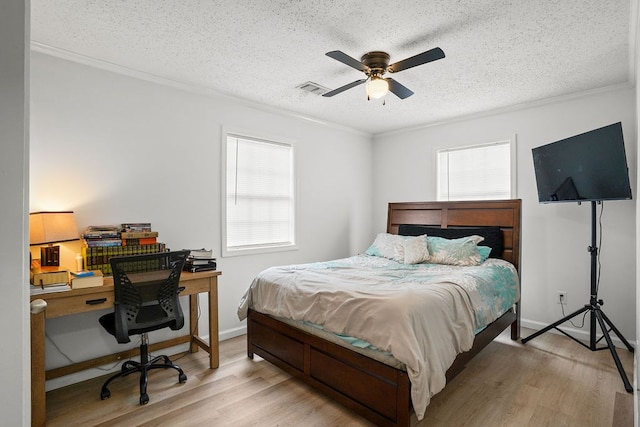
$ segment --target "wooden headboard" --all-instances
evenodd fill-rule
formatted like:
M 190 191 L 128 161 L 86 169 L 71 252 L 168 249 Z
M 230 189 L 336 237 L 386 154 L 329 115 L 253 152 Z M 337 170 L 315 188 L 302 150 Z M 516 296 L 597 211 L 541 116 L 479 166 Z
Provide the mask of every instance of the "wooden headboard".
M 503 245 L 502 258 L 510 262 L 520 271 L 521 199 L 507 200 L 438 202 L 417 202 L 389 203 L 387 229 L 388 233 L 397 234 L 399 225 L 404 224 L 425 225 L 443 228 L 457 228 L 491 226 L 498 226 L 501 230 Z

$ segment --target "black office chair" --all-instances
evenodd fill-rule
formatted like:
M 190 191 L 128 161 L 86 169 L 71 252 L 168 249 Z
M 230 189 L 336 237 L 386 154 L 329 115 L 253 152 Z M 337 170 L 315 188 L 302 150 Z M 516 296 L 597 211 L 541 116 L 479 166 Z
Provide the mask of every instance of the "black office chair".
M 102 400 L 109 398 L 111 394 L 107 386 L 117 378 L 126 376 L 135 372 L 140 372 L 140 404 L 144 405 L 150 400 L 147 394 L 148 370 L 169 368 L 177 370 L 179 383 L 186 383 L 187 377 L 179 366 L 172 363 L 168 356 L 162 355 L 149 360 L 148 347 L 148 332 L 168 327 L 173 330 L 180 330 L 184 324 L 184 318 L 178 296 L 180 275 L 189 251 L 178 251 L 138 255 L 111 257 L 110 262 L 113 274 L 115 299 L 114 304 L 114 312 L 102 316 L 99 321 L 102 326 L 121 343 L 129 343 L 131 335 L 141 335 L 140 362 L 132 361 L 124 361 L 120 372 L 109 378 L 102 387 L 100 396 Z

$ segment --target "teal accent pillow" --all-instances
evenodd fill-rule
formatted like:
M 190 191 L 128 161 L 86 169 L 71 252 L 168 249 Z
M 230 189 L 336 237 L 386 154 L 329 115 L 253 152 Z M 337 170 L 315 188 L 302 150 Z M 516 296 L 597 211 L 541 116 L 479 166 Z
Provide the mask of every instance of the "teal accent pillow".
M 477 246 L 484 238 L 480 236 L 474 235 L 456 239 L 448 239 L 432 236 L 427 237 L 428 245 L 428 250 L 430 255 L 429 262 L 433 264 L 441 264 L 461 266 L 473 266 L 481 264 L 481 256 Z
M 479 227 L 451 228 L 440 228 L 429 226 L 419 225 L 399 224 L 398 235 L 412 236 L 425 235 L 450 239 L 455 239 L 475 235 L 483 237 L 484 239 L 483 243 L 488 247 L 492 248 L 492 252 L 489 257 L 501 258 L 503 247 L 503 243 L 501 230 L 499 226 Z
M 480 259 L 481 257 L 480 263 L 483 263 L 489 256 L 491 252 L 492 248 L 487 246 L 477 246 L 478 250 L 480 254 Z

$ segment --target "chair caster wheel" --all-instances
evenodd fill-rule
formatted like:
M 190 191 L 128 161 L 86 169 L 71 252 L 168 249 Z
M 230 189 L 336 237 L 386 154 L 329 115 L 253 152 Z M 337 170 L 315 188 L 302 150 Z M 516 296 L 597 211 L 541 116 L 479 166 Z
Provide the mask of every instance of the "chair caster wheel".
M 180 374 L 179 375 L 179 383 L 185 383 L 187 381 L 187 377 L 186 374 L 182 373 Z
M 110 392 L 108 389 L 102 389 L 101 392 L 100 396 L 101 400 L 104 400 L 110 398 L 111 393 Z
M 140 405 L 144 405 L 148 403 L 149 401 L 149 396 L 146 394 L 144 394 L 140 396 Z

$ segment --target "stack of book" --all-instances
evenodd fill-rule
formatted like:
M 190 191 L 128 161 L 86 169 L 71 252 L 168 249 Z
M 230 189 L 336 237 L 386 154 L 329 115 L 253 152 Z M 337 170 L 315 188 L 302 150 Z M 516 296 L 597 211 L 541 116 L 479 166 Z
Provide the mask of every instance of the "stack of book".
M 82 254 L 84 261 L 85 269 L 94 271 L 99 270 L 106 276 L 112 275 L 111 265 L 109 259 L 114 256 L 123 256 L 162 252 L 166 252 L 166 245 L 163 243 L 157 243 L 155 244 L 106 247 L 95 247 L 91 248 L 87 247 L 82 247 Z
M 102 226 L 89 226 L 82 234 L 82 238 L 86 247 L 102 247 L 121 246 L 120 227 L 115 225 L 104 225 Z
M 152 231 L 150 223 L 122 223 L 120 237 L 122 246 L 142 245 L 153 244 L 157 243 L 158 231 Z
M 158 232 L 152 231 L 150 222 L 142 223 L 125 223 L 115 226 L 90 226 L 82 235 L 84 244 L 81 250 L 85 269 L 91 271 L 99 271 L 106 276 L 112 275 L 109 259 L 114 256 L 123 256 L 162 252 L 166 252 L 166 244 L 157 241 Z
M 31 285 L 30 290 L 30 294 L 36 294 L 54 292 L 70 290 L 69 281 L 69 270 L 48 267 L 41 268 L 35 267 L 31 269 L 30 278 Z
M 215 270 L 217 265 L 216 262 L 216 258 L 214 258 L 212 254 L 212 250 L 208 250 L 203 248 L 204 249 L 192 249 L 186 261 L 183 269 L 184 271 L 193 272 L 208 271 Z
M 99 286 L 103 286 L 103 274 L 99 269 L 94 271 L 86 271 L 70 272 L 71 280 L 71 288 L 74 289 L 85 288 Z

